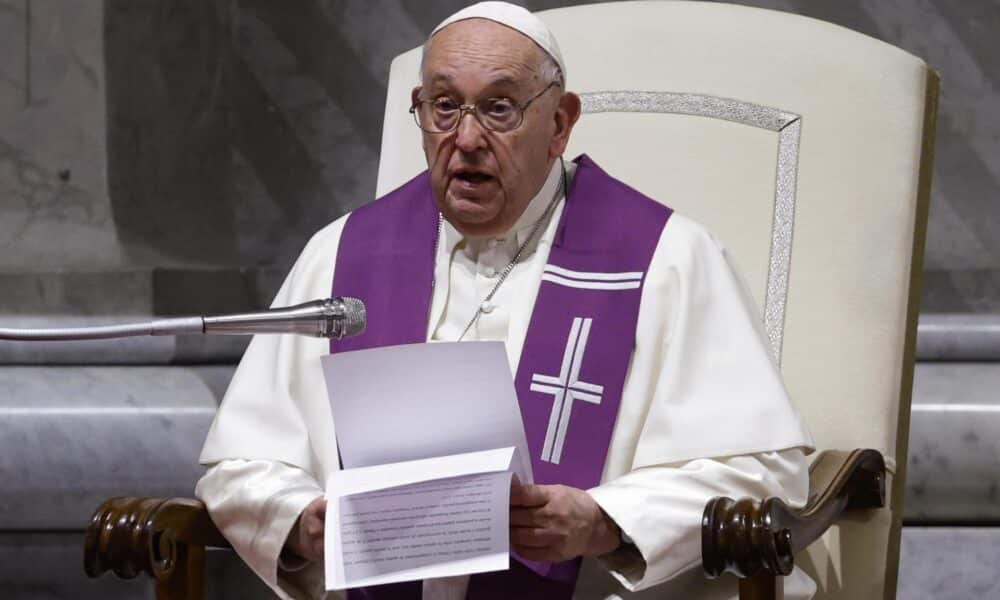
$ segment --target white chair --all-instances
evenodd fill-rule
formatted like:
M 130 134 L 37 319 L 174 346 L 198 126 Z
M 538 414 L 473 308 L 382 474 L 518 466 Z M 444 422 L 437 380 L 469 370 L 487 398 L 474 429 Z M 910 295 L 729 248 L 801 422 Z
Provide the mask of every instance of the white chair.
M 568 67 L 568 88 L 582 95 L 584 114 L 574 129 L 568 156 L 584 151 L 611 174 L 707 226 L 722 241 L 748 281 L 791 396 L 804 415 L 820 450 L 872 448 L 884 455 L 888 474 L 888 508 L 841 521 L 796 559 L 818 582 L 821 599 L 895 598 L 920 277 L 930 181 L 938 77 L 923 61 L 893 46 L 842 27 L 787 13 L 712 2 L 646 2 L 598 4 L 539 12 L 558 40 Z M 391 68 L 377 195 L 390 191 L 425 168 L 418 131 L 407 114 L 420 60 L 420 48 L 396 57 Z
M 793 529 L 791 541 L 776 541 L 767 520 L 781 521 L 781 506 L 746 501 L 736 507 L 757 520 L 768 539 L 754 547 L 755 570 L 725 553 L 748 551 L 737 542 L 720 541 L 706 520 L 706 561 L 752 578 L 740 593 L 759 594 L 789 564 L 792 552 L 817 536 L 843 507 L 877 505 L 879 484 L 889 491 L 886 508 L 851 513 L 794 558 L 816 580 L 823 599 L 895 598 L 920 274 L 930 183 L 937 77 L 921 60 L 882 42 L 841 27 L 786 13 L 722 4 L 677 1 L 598 4 L 540 12 L 559 40 L 568 66 L 568 88 L 581 94 L 585 113 L 574 132 L 569 155 L 587 151 L 608 172 L 706 225 L 723 242 L 747 279 L 791 395 L 807 420 L 820 451 L 871 448 L 884 455 L 888 481 L 878 480 L 878 454 L 816 453 L 824 458 L 814 472 L 814 481 L 827 495 L 817 499 L 807 528 Z M 88 541 L 89 573 L 111 568 L 130 575 L 145 568 L 167 590 L 174 579 L 198 575 L 198 564 L 176 560 L 171 570 L 157 565 L 152 549 L 143 556 L 142 539 L 171 540 L 181 548 L 219 540 L 175 530 L 188 506 L 182 500 L 157 504 L 148 500 L 111 500 L 97 512 Z M 391 68 L 377 194 L 388 192 L 425 168 L 419 137 L 408 110 L 421 56 L 419 47 L 396 58 Z M 125 567 L 107 556 L 124 542 L 107 527 L 124 516 L 147 525 L 138 549 L 117 552 L 136 563 Z M 199 589 L 200 582 L 174 588 Z

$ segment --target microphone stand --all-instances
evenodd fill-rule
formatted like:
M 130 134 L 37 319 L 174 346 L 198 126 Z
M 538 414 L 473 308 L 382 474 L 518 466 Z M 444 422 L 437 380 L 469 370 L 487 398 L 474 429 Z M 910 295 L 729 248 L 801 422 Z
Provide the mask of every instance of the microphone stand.
M 365 306 L 361 300 L 348 297 L 338 297 L 312 301 L 288 307 L 256 312 L 214 316 L 169 318 L 140 323 L 87 327 L 39 329 L 0 329 L 0 341 L 63 341 L 94 340 L 146 336 L 169 336 L 191 334 L 231 335 L 279 334 L 288 333 L 316 337 L 339 339 L 360 334 L 364 331 L 366 322 Z

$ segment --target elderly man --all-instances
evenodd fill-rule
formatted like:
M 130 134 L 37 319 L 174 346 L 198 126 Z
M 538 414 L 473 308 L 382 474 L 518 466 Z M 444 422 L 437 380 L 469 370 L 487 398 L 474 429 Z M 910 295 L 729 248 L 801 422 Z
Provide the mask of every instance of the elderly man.
M 258 338 L 251 343 L 210 432 L 201 461 L 212 466 L 196 488 L 220 528 L 249 565 L 282 597 L 322 596 L 323 523 L 326 506 L 320 484 L 338 464 L 334 430 L 318 362 L 324 353 L 418 341 L 499 340 L 505 342 L 516 385 L 537 484 L 513 488 L 510 507 L 512 567 L 509 571 L 351 591 L 348 598 L 602 598 L 638 596 L 723 598 L 734 595 L 733 582 L 707 582 L 695 569 L 700 557 L 700 516 L 707 499 L 720 493 L 783 497 L 802 504 L 808 491 L 804 452 L 812 443 L 786 396 L 745 293 L 717 243 L 697 225 L 611 178 L 585 156 L 568 163 L 561 158 L 581 109 L 578 96 L 564 90 L 566 69 L 553 36 L 536 17 L 514 5 L 487 1 L 453 15 L 432 33 L 424 49 L 420 86 L 413 90 L 411 111 L 422 132 L 428 170 L 399 189 L 326 227 L 309 242 L 274 302 L 290 304 L 329 294 L 359 296 L 368 303 L 370 328 L 364 335 L 330 345 L 312 339 Z M 537 373 L 568 373 L 582 407 L 561 415 L 552 407 L 559 393 Z M 712 435 L 713 425 L 726 419 L 739 423 L 743 435 Z

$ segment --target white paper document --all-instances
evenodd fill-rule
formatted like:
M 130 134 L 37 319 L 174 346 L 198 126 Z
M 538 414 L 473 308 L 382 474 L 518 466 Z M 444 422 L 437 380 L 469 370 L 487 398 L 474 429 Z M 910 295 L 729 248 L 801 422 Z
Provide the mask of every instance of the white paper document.
M 533 481 L 520 410 L 502 342 L 470 342 L 403 345 L 335 354 L 322 358 L 343 469 L 328 478 L 325 551 L 327 589 L 338 589 L 505 569 L 509 567 L 509 492 L 512 477 L 526 484 Z
M 327 589 L 333 590 L 414 580 L 509 569 L 509 495 L 516 449 L 509 448 L 340 471 L 331 475 L 327 487 L 327 511 L 325 535 Z

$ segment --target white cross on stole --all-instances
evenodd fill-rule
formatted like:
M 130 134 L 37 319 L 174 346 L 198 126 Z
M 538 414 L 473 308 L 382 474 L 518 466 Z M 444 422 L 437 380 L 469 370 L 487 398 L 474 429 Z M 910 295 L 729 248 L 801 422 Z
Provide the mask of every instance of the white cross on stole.
M 553 403 L 542 452 L 541 460 L 555 464 L 559 464 L 569 423 L 574 400 L 580 400 L 594 404 L 601 404 L 603 386 L 579 381 L 579 374 L 593 318 L 576 317 L 573 321 L 566 345 L 559 376 L 533 374 L 530 390 L 553 395 Z

